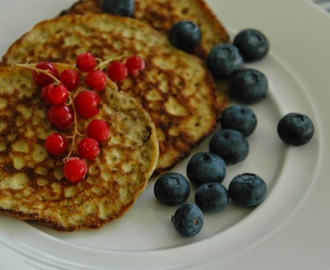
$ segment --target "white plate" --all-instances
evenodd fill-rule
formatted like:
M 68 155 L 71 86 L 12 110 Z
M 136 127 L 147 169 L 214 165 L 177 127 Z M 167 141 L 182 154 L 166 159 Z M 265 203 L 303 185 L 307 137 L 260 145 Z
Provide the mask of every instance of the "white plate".
M 221 213 L 205 216 L 205 225 L 201 233 L 193 238 L 182 238 L 175 231 L 169 219 L 176 209 L 162 206 L 153 197 L 153 181 L 130 211 L 121 219 L 96 231 L 68 233 L 60 233 L 45 227 L 0 215 L 0 269 L 145 269 L 307 269 L 321 270 L 330 268 L 330 220 L 329 209 L 330 171 L 327 158 L 330 151 L 329 133 L 330 97 L 329 55 L 330 43 L 330 16 L 307 0 L 208 0 L 210 5 L 233 36 L 239 31 L 248 27 L 258 28 L 268 36 L 271 44 L 271 52 L 265 60 L 251 66 L 264 72 L 268 77 L 270 84 L 269 94 L 265 101 L 251 107 L 258 116 L 258 128 L 249 139 L 251 152 L 247 160 L 240 164 L 229 167 L 224 183 L 226 187 L 235 175 L 244 172 L 254 172 L 263 177 L 269 185 L 269 194 L 265 202 L 254 210 L 245 210 L 233 205 Z M 21 1 L 1 0 L 0 5 L 0 55 L 2 55 L 11 43 L 40 20 L 52 17 L 70 5 L 73 1 L 61 0 L 54 1 L 37 0 Z M 282 115 L 292 111 L 301 112 L 310 116 L 314 122 L 316 131 L 311 143 L 301 147 L 287 147 L 279 139 L 276 132 L 276 126 Z M 186 159 L 174 171 L 185 173 Z M 207 150 L 207 140 L 196 151 Z M 193 193 L 188 200 L 193 203 Z

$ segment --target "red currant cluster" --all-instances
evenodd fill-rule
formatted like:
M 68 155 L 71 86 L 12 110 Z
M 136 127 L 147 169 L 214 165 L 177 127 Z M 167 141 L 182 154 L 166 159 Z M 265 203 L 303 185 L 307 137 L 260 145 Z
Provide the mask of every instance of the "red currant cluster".
M 41 62 L 34 67 L 28 66 L 33 70 L 32 77 L 35 83 L 42 88 L 41 95 L 44 102 L 48 108 L 47 117 L 50 122 L 56 127 L 61 130 L 66 130 L 74 126 L 74 131 L 72 136 L 65 136 L 59 133 L 52 133 L 46 138 L 45 145 L 47 151 L 52 155 L 57 156 L 61 156 L 70 151 L 64 160 L 63 175 L 70 183 L 79 183 L 86 177 L 88 170 L 86 160 L 93 160 L 100 154 L 100 144 L 108 140 L 110 136 L 110 126 L 105 120 L 99 119 L 94 119 L 88 124 L 87 131 L 87 136 L 79 133 L 77 126 L 77 114 L 87 119 L 95 117 L 99 113 L 101 106 L 101 98 L 97 92 L 105 90 L 109 78 L 111 81 L 116 83 L 124 81 L 128 75 L 135 75 L 141 71 L 145 65 L 143 59 L 137 56 L 131 56 L 127 58 L 125 63 L 118 60 L 110 60 L 97 64 L 97 59 L 88 51 L 77 56 L 76 61 L 76 65 L 79 71 L 84 73 L 84 81 L 89 89 L 79 89 L 81 78 L 76 69 L 67 69 L 59 72 L 56 66 L 50 62 Z M 84 137 L 78 144 L 77 149 L 74 149 L 75 141 L 77 134 Z M 69 146 L 68 139 L 72 139 L 71 148 Z M 78 155 L 72 156 L 73 151 L 76 151 Z M 107 64 L 106 72 L 102 67 Z M 72 91 L 77 91 L 74 95 Z

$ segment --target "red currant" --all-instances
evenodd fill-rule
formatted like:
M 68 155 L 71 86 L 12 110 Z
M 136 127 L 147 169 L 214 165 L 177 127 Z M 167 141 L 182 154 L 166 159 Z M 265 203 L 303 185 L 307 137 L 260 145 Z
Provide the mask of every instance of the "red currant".
M 109 65 L 107 69 L 107 73 L 110 79 L 114 82 L 120 82 L 124 81 L 127 77 L 128 76 L 128 72 L 127 68 L 125 64 L 119 61 L 114 61 Z
M 48 91 L 44 94 L 46 95 L 48 100 L 51 104 L 60 105 L 64 104 L 68 99 L 69 95 L 69 92 L 67 88 L 62 84 L 53 83 L 48 87 L 49 86 L 45 86 L 47 87 L 45 91 Z
M 110 128 L 109 124 L 105 121 L 103 120 L 97 119 L 95 120 L 94 120 L 89 124 L 87 128 L 87 132 L 88 136 L 94 139 L 100 143 L 105 141 L 109 139 L 110 137 Z
M 78 145 L 78 152 L 80 156 L 81 157 L 86 159 L 91 160 L 95 159 L 99 154 L 100 152 L 100 148 L 99 144 L 95 139 L 91 138 L 83 138 Z
M 43 87 L 49 84 L 54 81 L 54 79 L 48 75 L 44 73 L 33 70 L 32 75 L 33 80 L 38 86 Z M 38 69 L 48 71 L 46 72 L 57 78 L 58 76 L 58 70 L 56 66 L 54 64 L 47 61 L 43 62 L 41 62 L 36 65 L 37 70 Z
M 106 73 L 101 70 L 94 70 L 90 72 L 89 72 L 86 77 L 86 84 L 93 89 L 97 91 L 105 90 L 107 79 Z
M 133 56 L 128 57 L 126 61 L 126 65 L 128 70 L 128 73 L 131 75 L 137 75 L 140 71 L 144 69 L 145 65 L 145 63 L 143 59 L 141 57 L 133 55 Z
M 101 106 L 101 100 L 99 96 L 96 92 L 88 90 L 83 90 L 85 91 L 80 92 L 77 97 L 76 97 L 74 102 L 76 110 L 80 115 L 86 118 L 89 118 L 94 116 L 98 114 L 100 110 Z
M 49 108 L 47 115 L 49 121 L 58 128 L 64 130 L 69 128 L 73 125 L 74 121 L 74 113 L 71 107 L 69 107 L 65 105 L 54 105 Z
M 62 134 L 54 133 L 52 134 L 51 134 L 46 138 L 45 145 L 46 149 L 48 153 L 55 156 L 59 156 L 63 154 L 67 151 L 68 147 L 68 144 L 66 138 Z
M 52 85 L 52 83 L 51 83 L 46 86 L 42 88 L 42 94 L 41 92 L 42 99 L 46 106 L 51 107 L 49 106 L 53 105 L 50 101 L 48 97 L 48 91 L 49 89 Z
M 76 65 L 79 70 L 83 72 L 89 72 L 93 70 L 95 68 L 97 64 L 96 59 L 92 53 L 86 52 L 77 56 L 76 61 Z
M 77 71 L 73 69 L 66 69 L 61 72 L 59 76 L 60 80 L 69 91 L 72 91 L 78 88 L 80 82 L 79 75 Z
M 71 157 L 64 163 L 63 172 L 64 176 L 69 182 L 74 183 L 78 183 L 85 179 L 86 176 L 88 171 L 86 162 L 83 160 L 77 157 Z

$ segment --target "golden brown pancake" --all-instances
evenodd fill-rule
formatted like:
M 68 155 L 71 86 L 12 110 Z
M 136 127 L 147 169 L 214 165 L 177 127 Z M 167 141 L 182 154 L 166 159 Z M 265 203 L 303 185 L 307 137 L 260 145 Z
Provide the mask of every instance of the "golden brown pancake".
M 9 215 L 26 220 L 35 220 L 61 231 L 69 231 L 99 228 L 105 224 L 122 216 L 132 205 L 144 189 L 157 164 L 158 148 L 154 124 L 139 102 L 124 92 L 114 92 L 109 88 L 100 95 L 102 99 L 102 108 L 96 118 L 108 121 L 111 126 L 111 136 L 109 140 L 101 145 L 101 154 L 93 161 L 87 161 L 89 172 L 86 179 L 78 184 L 72 184 L 63 177 L 62 169 L 63 165 L 63 157 L 54 157 L 49 155 L 44 146 L 46 137 L 53 132 L 60 132 L 67 136 L 72 135 L 73 128 L 66 131 L 59 131 L 48 122 L 46 115 L 47 109 L 41 100 L 41 92 L 32 80 L 30 69 L 10 66 L 0 66 L 0 212 Z M 79 133 L 86 134 L 86 128 L 90 120 L 78 118 Z
M 134 18 L 150 25 L 155 29 L 167 35 L 174 23 L 175 23 L 181 20 L 189 20 L 193 21 L 199 25 L 201 29 L 203 38 L 200 46 L 197 50 L 196 53 L 203 58 L 206 58 L 212 47 L 218 44 L 229 42 L 229 35 L 223 24 L 219 20 L 209 7 L 205 1 L 201 0 L 135 0 L 135 9 Z M 64 14 L 76 14 L 99 13 L 103 12 L 101 6 L 101 0 L 83 0 L 77 2 L 69 9 L 61 13 Z
M 178 50 L 170 44 L 167 37 L 146 24 L 134 19 L 114 16 L 106 14 L 89 14 L 85 15 L 68 15 L 41 22 L 11 46 L 3 58 L 3 63 L 17 63 L 29 61 L 36 62 L 47 60 L 74 63 L 77 55 L 88 50 L 99 58 L 104 60 L 121 56 L 138 55 L 145 60 L 146 67 L 139 75 L 132 77 L 119 85 L 120 89 L 138 100 L 149 114 L 155 124 L 159 143 L 160 155 L 155 174 L 170 169 L 189 154 L 191 150 L 205 138 L 213 132 L 217 125 L 217 118 L 221 110 L 227 106 L 226 95 L 220 94 L 224 101 L 219 105 L 216 96 L 216 87 L 212 77 L 201 59 L 197 57 Z

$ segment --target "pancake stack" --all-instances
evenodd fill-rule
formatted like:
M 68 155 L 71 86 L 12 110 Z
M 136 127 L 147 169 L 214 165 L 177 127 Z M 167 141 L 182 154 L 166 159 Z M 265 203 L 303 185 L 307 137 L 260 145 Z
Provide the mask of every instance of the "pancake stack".
M 155 175 L 171 168 L 189 154 L 192 148 L 213 132 L 217 124 L 217 118 L 220 108 L 216 98 L 216 87 L 212 77 L 200 58 L 180 51 L 171 45 L 166 36 L 147 25 L 134 19 L 106 14 L 88 14 L 86 15 L 69 15 L 44 21 L 38 24 L 10 47 L 2 59 L 5 64 L 23 63 L 28 60 L 35 63 L 43 61 L 60 62 L 72 64 L 80 53 L 88 51 L 103 60 L 114 59 L 120 56 L 137 55 L 145 60 L 145 69 L 136 76 L 118 86 L 122 90 L 138 100 L 149 114 L 155 124 L 159 143 L 160 155 Z
M 98 228 L 115 219 L 121 217 L 143 191 L 150 177 L 169 170 L 190 154 L 191 150 L 215 130 L 219 114 L 227 105 L 227 94 L 221 89 L 217 91 L 217 86 L 204 63 L 206 53 L 214 43 L 223 43 L 229 38 L 226 32 L 203 1 L 162 1 L 136 0 L 135 19 L 100 13 L 98 1 L 87 0 L 75 4 L 65 15 L 40 22 L 11 45 L 2 59 L 0 70 L 0 109 L 5 112 L 0 118 L 0 212 L 22 219 L 35 220 L 61 231 L 69 231 Z M 56 62 L 60 66 L 74 64 L 77 56 L 88 51 L 103 61 L 136 55 L 144 59 L 145 67 L 139 74 L 130 77 L 118 85 L 118 90 L 108 88 L 102 96 L 103 102 L 101 116 L 111 122 L 112 138 L 102 149 L 101 155 L 89 164 L 90 170 L 86 179 L 78 184 L 71 184 L 63 178 L 62 170 L 63 161 L 48 155 L 44 147 L 46 135 L 57 130 L 46 119 L 46 111 L 40 99 L 40 89 L 33 84 L 30 69 L 15 65 L 21 63 L 36 63 L 44 61 Z M 196 18 L 201 26 L 204 38 L 201 47 L 197 49 L 195 55 L 185 53 L 173 47 L 168 40 L 167 33 L 171 24 L 177 19 Z M 159 20 L 153 21 L 152 14 Z M 155 15 L 155 10 L 163 13 Z M 92 9 L 86 10 L 89 5 Z

